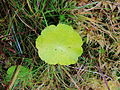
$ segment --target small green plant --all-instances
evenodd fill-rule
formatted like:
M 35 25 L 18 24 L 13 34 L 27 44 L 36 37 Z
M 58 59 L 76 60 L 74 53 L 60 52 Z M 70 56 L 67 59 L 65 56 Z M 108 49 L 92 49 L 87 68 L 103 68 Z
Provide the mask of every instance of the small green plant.
M 56 65 L 54 64 L 66 65 L 75 64 L 77 62 L 78 58 L 83 52 L 83 51 L 82 47 L 81 47 L 83 43 L 81 38 L 77 32 L 73 30 L 73 28 L 71 26 L 63 24 L 58 24 L 57 26 L 53 25 L 51 25 L 47 27 L 42 31 L 41 35 L 37 38 L 36 42 L 36 46 L 38 50 L 38 53 L 42 60 L 49 64 L 53 64 Z
M 27 77 L 26 77 L 30 72 L 29 73 L 29 69 L 23 66 L 20 66 L 20 70 L 18 76 L 17 75 L 18 79 L 24 80 L 29 78 Z M 10 80 L 11 79 L 16 68 L 16 66 L 11 66 L 7 71 L 7 79 Z
M 17 65 L 9 67 L 7 71 L 7 75 L 6 78 L 5 78 L 7 82 L 12 82 L 8 85 L 7 90 L 11 89 L 10 90 L 12 89 L 20 83 L 22 84 L 23 82 L 24 87 L 26 85 L 30 85 L 30 82 L 27 81 L 29 81 L 31 77 L 30 74 L 30 70 L 27 68 L 23 66 L 20 65 L 16 66 Z

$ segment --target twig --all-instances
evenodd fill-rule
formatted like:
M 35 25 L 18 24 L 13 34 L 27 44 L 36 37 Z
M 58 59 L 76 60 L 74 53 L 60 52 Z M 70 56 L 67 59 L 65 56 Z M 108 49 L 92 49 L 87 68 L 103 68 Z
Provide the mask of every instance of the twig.
M 70 78 L 71 80 L 74 84 L 77 89 L 80 90 L 80 89 L 76 83 L 70 75 L 67 70 L 64 69 L 64 67 L 61 67 L 66 73 Z
M 101 73 L 101 77 L 102 76 L 105 83 L 108 90 L 110 90 L 109 85 L 108 87 L 108 83 L 103 73 Z M 99 72 L 102 72 L 99 66 L 98 67 Z
M 105 75 L 103 76 L 106 77 L 112 80 L 112 78 L 108 76 L 98 72 L 94 72 L 92 71 L 79 68 L 68 66 L 66 67 L 68 67 L 79 70 L 88 72 L 100 75 L 101 76 Z
M 6 90 L 11 90 L 16 80 L 20 70 L 21 65 L 18 65 L 16 68 L 15 72 L 14 70 L 15 74 L 13 72 L 13 77 L 11 81 L 10 82 L 10 83 Z
M 37 34 L 38 35 L 35 29 L 30 26 L 25 22 L 22 20 L 18 14 L 16 14 L 18 18 L 19 18 L 21 22 L 25 24 L 26 26 L 35 32 L 35 34 Z

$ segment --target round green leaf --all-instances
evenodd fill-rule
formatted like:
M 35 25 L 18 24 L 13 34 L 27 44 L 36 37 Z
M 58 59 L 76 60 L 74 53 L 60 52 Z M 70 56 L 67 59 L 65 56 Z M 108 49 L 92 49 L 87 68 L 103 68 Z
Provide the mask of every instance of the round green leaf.
M 73 64 L 77 62 L 78 58 L 83 52 L 83 51 L 82 47 L 81 47 L 83 43 L 81 38 L 77 32 L 73 30 L 73 28 L 71 26 L 63 24 L 58 24 L 57 26 L 53 25 L 51 25 L 47 27 L 43 30 L 41 34 L 36 40 L 36 46 L 38 50 L 38 53 L 42 60 L 49 64 L 53 64 L 68 65 Z
M 29 69 L 25 67 L 21 66 L 20 67 L 20 71 L 18 75 L 18 78 L 23 79 L 27 78 L 29 78 L 25 76 L 28 75 L 29 71 Z M 11 78 L 16 68 L 16 66 L 11 66 L 7 71 L 7 77 Z M 23 77 L 24 77 L 25 78 L 23 78 Z

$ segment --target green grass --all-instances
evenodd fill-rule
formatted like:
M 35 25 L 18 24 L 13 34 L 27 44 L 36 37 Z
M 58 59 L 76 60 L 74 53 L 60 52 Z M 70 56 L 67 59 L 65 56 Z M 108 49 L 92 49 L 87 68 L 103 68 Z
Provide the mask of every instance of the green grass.
M 60 90 L 79 90 L 77 89 L 84 90 L 119 90 L 120 84 L 120 40 L 120 36 L 119 11 L 118 4 L 118 0 L 112 1 L 101 0 L 97 0 L 93 2 L 90 0 L 84 0 L 82 3 L 78 0 L 2 0 L 0 3 L 0 9 L 1 7 L 0 14 L 0 88 L 3 89 L 8 88 L 11 86 L 10 90 L 19 89 L 17 90 L 23 89 L 36 90 L 53 90 L 51 89 Z M 47 26 L 52 24 L 57 25 L 58 23 L 62 23 L 72 25 L 75 29 L 81 36 L 84 42 L 83 46 L 84 52 L 77 63 L 73 65 L 66 66 L 56 65 L 49 65 L 44 62 L 39 58 L 37 50 L 35 44 L 36 39 L 43 29 Z M 7 72 L 9 67 L 15 65 L 21 65 L 29 68 L 30 72 L 28 75 L 30 75 L 28 80 L 24 80 L 19 78 L 14 78 L 18 71 L 16 70 L 11 80 L 6 80 Z M 15 81 L 12 87 L 11 82 L 14 79 Z

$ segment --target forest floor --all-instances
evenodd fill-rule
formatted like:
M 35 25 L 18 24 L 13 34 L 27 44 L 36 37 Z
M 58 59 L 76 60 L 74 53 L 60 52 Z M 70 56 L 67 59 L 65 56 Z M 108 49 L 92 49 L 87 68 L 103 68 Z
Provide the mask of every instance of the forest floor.
M 120 90 L 120 0 L 0 0 L 0 90 Z M 41 60 L 39 56 L 38 57 L 38 52 L 35 43 L 38 36 L 44 28 L 50 25 L 56 25 L 60 23 L 66 24 L 73 27 L 75 31 L 79 33 L 82 38 L 83 42 L 83 54 L 79 58 L 78 63 L 71 65 L 50 65 Z

